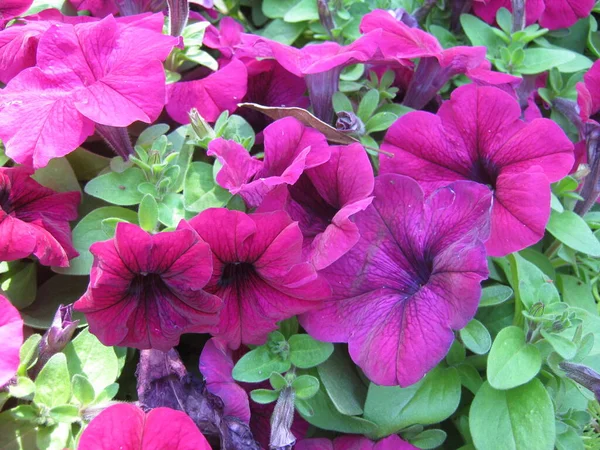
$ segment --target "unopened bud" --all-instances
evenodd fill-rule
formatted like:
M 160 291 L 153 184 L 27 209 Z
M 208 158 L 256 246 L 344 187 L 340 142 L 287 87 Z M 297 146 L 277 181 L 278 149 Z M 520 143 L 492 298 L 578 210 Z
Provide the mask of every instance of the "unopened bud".
M 317 0 L 318 11 L 320 23 L 325 29 L 330 37 L 334 37 L 332 31 L 335 27 L 335 23 L 334 23 L 332 15 L 328 5 L 328 0 Z
M 200 114 L 196 108 L 190 109 L 189 115 L 192 128 L 196 134 L 199 139 L 203 139 L 208 137 L 209 139 L 213 139 L 217 136 L 214 130 L 210 125 Z
M 357 115 L 352 112 L 346 111 L 342 111 L 337 113 L 336 129 L 342 132 L 355 134 L 360 136 L 365 134 L 365 127 L 363 122 Z
M 184 29 L 187 24 L 189 15 L 189 5 L 188 0 L 167 0 L 169 15 L 169 34 L 172 36 L 181 36 Z
M 579 364 L 564 361 L 559 364 L 560 368 L 565 371 L 566 375 L 571 379 L 594 393 L 596 400 L 600 401 L 600 374 L 586 366 Z

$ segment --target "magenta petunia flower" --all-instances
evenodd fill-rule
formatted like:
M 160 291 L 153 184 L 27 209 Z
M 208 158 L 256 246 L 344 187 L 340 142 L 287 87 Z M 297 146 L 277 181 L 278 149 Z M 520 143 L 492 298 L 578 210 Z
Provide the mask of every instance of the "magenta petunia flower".
M 9 21 L 27 11 L 30 7 L 34 0 L 2 0 L 2 2 L 0 5 L 0 29 L 4 28 L 4 27 Z
M 4 297 L 0 294 L 0 342 L 2 342 L 0 349 L 0 389 L 15 376 L 20 362 L 20 349 L 23 342 L 23 322 L 17 309 Z
M 319 132 L 304 125 L 296 119 L 289 117 L 276 121 L 264 129 L 264 161 L 250 155 L 245 148 L 233 141 L 218 139 L 210 142 L 207 154 L 216 157 L 223 166 L 217 175 L 216 180 L 220 186 L 228 190 L 233 194 L 239 194 L 249 207 L 256 207 L 261 204 L 266 194 L 279 185 L 286 184 L 290 185 L 297 182 L 304 170 L 323 164 L 330 158 L 330 149 L 324 136 Z
M 577 98 L 581 120 L 585 123 L 592 122 L 600 123 L 600 118 L 597 114 L 600 110 L 600 62 L 596 61 L 593 65 L 584 75 L 583 82 L 578 83 L 576 87 L 578 95 Z
M 0 93 L 0 138 L 5 142 L 7 155 L 22 164 L 43 167 L 51 158 L 63 156 L 77 148 L 94 130 L 94 123 L 117 127 L 125 127 L 138 120 L 149 123 L 155 121 L 165 104 L 165 77 L 162 63 L 178 40 L 162 34 L 162 14 L 124 23 L 119 23 L 111 16 L 96 22 L 76 24 L 54 24 L 40 39 L 37 52 L 37 66 L 21 71 Z
M 405 93 L 403 104 L 415 109 L 421 109 L 434 98 L 437 93 L 453 76 L 481 68 L 485 60 L 486 51 L 485 47 L 476 47 L 460 46 L 444 49 L 434 36 L 416 28 L 411 28 L 388 12 L 381 10 L 376 10 L 362 17 L 360 28 L 361 32 L 367 33 L 355 43 L 363 48 L 370 48 L 369 53 L 375 55 L 374 59 L 380 62 L 394 62 L 401 65 L 412 65 L 408 59 L 420 58 L 418 65 Z
M 231 348 L 236 349 L 242 344 L 262 345 L 266 340 L 268 333 L 277 329 L 277 322 L 319 306 L 321 300 L 330 296 L 330 290 L 325 280 L 317 274 L 313 266 L 302 259 L 302 234 L 297 224 L 284 212 L 248 215 L 242 212 L 223 209 L 207 209 L 188 222 L 210 246 L 213 254 L 213 275 L 205 290 L 218 296 L 225 302 L 221 312 L 219 326 L 214 334 L 226 341 Z
M 120 0 L 68 0 L 71 5 L 78 11 L 89 11 L 93 16 L 103 18 L 111 14 L 115 14 L 118 12 L 117 3 Z
M 0 261 L 11 261 L 35 255 L 43 265 L 65 267 L 69 265 L 69 260 L 79 255 L 72 245 L 69 222 L 77 218 L 77 210 L 81 196 L 79 192 L 58 193 L 41 185 L 31 178 L 33 171 L 23 167 L 0 168 Z
M 579 19 L 587 17 L 590 13 L 594 6 L 595 0 L 528 0 L 525 2 L 526 24 L 531 25 L 537 21 L 543 28 L 556 29 L 569 27 L 575 24 Z M 512 5 L 511 0 L 475 0 L 473 7 L 475 14 L 491 25 L 495 22 L 497 11 L 503 7 L 512 11 Z
M 539 241 L 543 236 L 550 212 L 550 183 L 559 180 L 568 174 L 573 162 L 573 145 L 557 124 L 547 119 L 537 119 L 527 123 L 520 120 L 521 108 L 513 97 L 496 88 L 467 85 L 454 90 L 450 100 L 444 103 L 436 115 L 424 112 L 414 112 L 401 117 L 387 132 L 381 149 L 394 154 L 393 158 L 381 156 L 381 173 L 391 172 L 411 176 L 419 182 L 427 194 L 456 180 L 471 180 L 490 187 L 494 194 L 491 235 L 485 247 L 491 256 L 502 256 L 529 246 Z
M 181 334 L 191 332 L 201 333 L 211 331 L 218 321 L 218 312 L 223 302 L 218 298 L 205 292 L 203 288 L 212 276 L 212 259 L 209 246 L 191 230 L 185 229 L 151 235 L 135 225 L 127 223 L 118 223 L 114 239 L 93 244 L 89 250 L 94 256 L 88 290 L 75 304 L 75 310 L 85 313 L 91 330 L 105 346 L 119 345 L 143 349 L 151 348 L 166 351 L 178 344 Z
M 196 108 L 204 119 L 213 123 L 223 111 L 234 112 L 237 108 L 237 104 L 241 102 L 247 90 L 247 71 L 245 65 L 237 60 L 232 60 L 229 64 L 203 79 L 177 82 L 168 86 L 168 101 L 166 108 L 169 115 L 179 123 L 186 124 L 190 122 L 188 114 L 192 108 Z
M 270 388 L 269 382 L 264 382 L 259 385 L 248 383 L 237 383 L 231 375 L 235 364 L 248 350 L 244 346 L 232 352 L 225 342 L 216 338 L 212 338 L 205 345 L 200 356 L 199 367 L 200 371 L 206 380 L 206 384 L 208 391 L 222 398 L 224 406 L 224 416 L 231 415 L 249 424 L 254 437 L 261 445 L 265 449 L 269 448 L 270 432 L 270 421 L 274 408 L 274 404 L 259 404 L 249 399 L 249 392 L 258 388 Z M 291 431 L 294 436 L 301 438 L 306 435 L 309 425 L 299 414 L 295 413 Z
M 246 64 L 254 62 L 258 59 L 273 58 L 273 54 L 269 43 L 259 36 L 254 34 L 243 33 L 244 29 L 242 25 L 230 17 L 223 17 L 219 23 L 219 29 L 211 25 L 206 29 L 203 44 L 210 48 L 219 50 L 224 60 L 238 59 Z
M 320 438 L 306 439 L 298 442 L 295 447 L 295 450 L 418 450 L 418 448 L 407 442 L 402 440 L 398 435 L 392 435 L 376 442 L 374 442 L 363 436 L 349 436 L 340 436 L 332 441 L 328 439 Z
M 297 220 L 304 237 L 304 252 L 319 271 L 338 259 L 357 243 L 360 235 L 357 227 L 351 219 L 354 214 L 365 209 L 371 202 L 374 179 L 372 167 L 365 151 L 359 143 L 346 146 L 330 146 L 331 158 L 323 164 L 305 171 L 296 183 L 288 186 L 282 185 L 268 194 L 257 212 L 283 210 L 289 213 L 293 220 Z
M 489 234 L 489 214 L 491 206 L 491 192 L 483 186 L 470 182 L 458 182 L 434 192 L 427 200 L 416 182 L 410 178 L 394 174 L 384 174 L 375 179 L 374 202 L 363 212 L 353 217 L 361 235 L 358 243 L 341 258 L 322 272 L 333 288 L 332 298 L 320 309 L 309 312 L 300 317 L 301 325 L 316 339 L 331 342 L 348 342 L 350 356 L 371 380 L 377 384 L 407 386 L 417 382 L 444 358 L 454 339 L 453 331 L 464 327 L 475 314 L 481 293 L 480 282 L 488 276 L 486 254 L 483 242 Z
M 156 408 L 147 413 L 135 405 L 126 403 L 119 403 L 107 408 L 91 421 L 82 434 L 78 446 L 78 450 L 112 450 L 116 448 L 130 450 L 154 450 L 159 449 L 182 450 L 211 450 L 211 446 L 191 418 L 183 412 L 164 407 Z

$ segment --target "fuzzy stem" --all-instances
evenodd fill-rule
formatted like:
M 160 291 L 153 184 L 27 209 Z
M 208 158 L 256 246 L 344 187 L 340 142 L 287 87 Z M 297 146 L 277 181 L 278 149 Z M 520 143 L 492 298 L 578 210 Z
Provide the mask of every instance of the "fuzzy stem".
M 600 194 L 600 151 L 599 153 L 598 148 L 600 137 L 600 130 L 595 130 L 589 133 L 586 144 L 587 146 L 588 164 L 590 165 L 590 173 L 585 177 L 583 187 L 581 191 L 581 195 L 585 200 L 582 202 L 578 202 L 575 208 L 575 212 L 581 216 L 584 216 L 596 202 Z
M 96 124 L 95 129 L 96 133 L 102 137 L 105 141 L 117 155 L 122 157 L 126 162 L 130 156 L 135 152 L 128 134 L 126 127 L 114 127 L 100 124 Z
M 526 21 L 525 0 L 511 0 L 512 8 L 512 33 L 523 30 L 525 27 Z

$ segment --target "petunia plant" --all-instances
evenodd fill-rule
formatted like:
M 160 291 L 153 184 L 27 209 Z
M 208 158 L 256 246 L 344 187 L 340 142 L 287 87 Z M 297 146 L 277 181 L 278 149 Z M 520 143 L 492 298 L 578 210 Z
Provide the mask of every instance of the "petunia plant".
M 592 0 L 57 0 L 4 0 L 0 6 L 0 449 L 26 450 L 198 449 L 249 450 L 592 450 L 600 448 L 600 44 L 596 3 Z

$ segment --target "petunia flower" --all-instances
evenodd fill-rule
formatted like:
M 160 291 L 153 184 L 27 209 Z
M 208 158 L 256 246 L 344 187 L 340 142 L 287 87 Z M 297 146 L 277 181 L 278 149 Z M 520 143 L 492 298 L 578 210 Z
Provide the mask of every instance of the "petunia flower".
M 9 21 L 27 11 L 30 7 L 34 0 L 2 0 L 2 4 L 0 4 L 0 29 L 4 28 L 4 27 Z
M 481 67 L 485 60 L 486 51 L 485 47 L 478 47 L 458 46 L 444 50 L 435 37 L 421 30 L 410 27 L 398 20 L 387 11 L 376 10 L 362 17 L 360 27 L 361 33 L 367 33 L 360 39 L 362 48 L 370 48 L 369 53 L 376 55 L 379 62 L 388 62 L 393 61 L 401 65 L 411 64 L 408 59 L 421 58 L 407 88 L 403 101 L 403 105 L 416 109 L 421 109 L 434 98 L 437 93 L 452 77 Z
M 565 28 L 572 26 L 580 19 L 588 17 L 595 4 L 595 0 L 527 0 L 525 3 L 525 10 L 526 24 L 530 25 L 537 22 L 544 28 L 554 29 Z M 493 24 L 496 18 L 496 14 L 499 9 L 503 7 L 512 11 L 512 4 L 511 0 L 475 0 L 473 7 L 474 13 L 488 23 Z
M 0 349 L 0 389 L 15 376 L 20 362 L 20 349 L 23 342 L 23 322 L 17 309 L 4 297 L 0 294 L 0 341 L 2 345 Z
M 118 223 L 114 239 L 93 244 L 90 250 L 94 257 L 88 290 L 75 304 L 75 310 L 85 313 L 91 330 L 105 346 L 118 345 L 144 349 L 150 348 L 167 351 L 178 343 L 181 334 L 191 332 L 210 332 L 218 320 L 218 312 L 222 305 L 220 299 L 202 290 L 212 275 L 212 259 L 209 246 L 190 230 L 179 230 L 151 235 L 132 223 Z
M 332 287 L 333 295 L 321 308 L 302 315 L 299 321 L 310 335 L 322 341 L 348 343 L 350 356 L 370 380 L 377 384 L 407 386 L 417 382 L 444 358 L 454 339 L 454 331 L 462 328 L 471 320 L 477 309 L 481 293 L 480 282 L 488 276 L 484 241 L 489 233 L 489 214 L 491 206 L 491 192 L 483 186 L 470 182 L 458 182 L 437 191 L 427 198 L 417 183 L 410 178 L 394 174 L 384 174 L 375 179 L 374 202 L 363 212 L 355 215 L 354 220 L 360 233 L 360 240 L 349 252 L 322 272 Z
M 490 256 L 502 256 L 534 244 L 542 238 L 550 213 L 550 183 L 559 180 L 568 174 L 573 162 L 573 145 L 557 124 L 547 119 L 536 119 L 527 123 L 520 120 L 521 110 L 518 102 L 508 94 L 496 88 L 467 85 L 456 89 L 449 100 L 443 104 L 436 115 L 420 111 L 407 114 L 394 123 L 385 136 L 382 149 L 395 155 L 381 157 L 381 173 L 391 172 L 410 176 L 417 180 L 427 194 L 456 180 L 471 180 L 487 186 L 495 193 L 491 224 L 491 236 L 485 245 Z
M 168 114 L 179 123 L 186 124 L 190 122 L 188 114 L 192 108 L 196 108 L 204 119 L 209 122 L 214 122 L 223 111 L 233 112 L 237 109 L 237 105 L 247 92 L 247 71 L 245 65 L 237 60 L 233 60 L 229 64 L 206 77 L 198 80 L 182 81 L 168 85 L 168 101 L 166 107 Z
M 77 219 L 77 210 L 81 196 L 79 192 L 58 193 L 41 185 L 31 178 L 33 170 L 22 167 L 0 168 L 0 261 L 11 261 L 35 255 L 43 265 L 65 267 L 69 265 L 69 260 L 79 255 L 72 245 L 69 221 Z
M 118 0 L 67 0 L 77 11 L 89 11 L 92 16 L 96 17 L 103 18 L 111 14 L 115 14 L 119 11 L 117 5 Z
M 358 228 L 350 219 L 353 215 L 365 209 L 371 202 L 374 179 L 372 167 L 365 151 L 359 143 L 346 146 L 330 146 L 331 157 L 327 162 L 311 169 L 307 169 L 295 184 L 287 186 L 283 185 L 269 193 L 259 208 L 259 212 L 283 209 L 298 222 L 304 237 L 304 247 L 305 253 L 319 271 L 338 259 L 357 243 L 359 236 Z
M 260 385 L 248 383 L 238 383 L 232 378 L 232 373 L 235 363 L 249 350 L 243 346 L 233 352 L 224 341 L 213 337 L 205 345 L 200 356 L 199 369 L 206 380 L 206 385 L 208 390 L 222 399 L 224 406 L 224 415 L 237 417 L 244 422 L 249 424 L 254 436 L 264 449 L 269 448 L 270 434 L 271 427 L 270 420 L 274 410 L 274 404 L 259 404 L 249 399 L 249 392 L 259 387 L 264 388 L 269 388 L 268 381 Z M 294 436 L 301 438 L 306 435 L 309 425 L 300 415 L 295 413 L 291 431 Z
M 156 408 L 146 414 L 143 410 L 133 404 L 121 403 L 109 407 L 92 420 L 81 436 L 78 447 L 79 450 L 112 450 L 118 448 L 122 449 L 149 450 L 157 449 L 184 450 L 211 450 L 211 446 L 192 420 L 185 413 L 168 408 Z
M 288 117 L 277 121 L 266 127 L 264 131 L 264 161 L 250 155 L 245 148 L 233 141 L 221 139 L 213 140 L 209 145 L 207 155 L 216 157 L 223 166 L 217 175 L 216 180 L 219 185 L 228 190 L 233 194 L 239 194 L 249 207 L 257 207 L 263 200 L 266 194 L 278 186 L 284 184 L 290 185 L 297 182 L 304 170 L 323 164 L 330 158 L 330 150 L 325 138 L 320 132 L 305 126 L 295 118 Z
M 265 342 L 269 333 L 277 329 L 277 322 L 319 306 L 321 300 L 329 296 L 330 290 L 325 280 L 317 274 L 313 266 L 302 259 L 302 234 L 297 224 L 284 212 L 247 215 L 241 212 L 224 209 L 207 209 L 188 222 L 210 246 L 213 254 L 213 270 L 212 277 L 206 287 L 206 291 L 223 299 L 224 305 L 221 311 L 219 325 L 214 335 L 225 340 L 232 349 L 236 349 L 242 344 L 260 345 Z
M 66 155 L 75 149 L 94 132 L 94 123 L 116 127 L 125 127 L 138 120 L 150 123 L 157 119 L 165 103 L 165 76 L 161 61 L 167 56 L 178 39 L 161 34 L 162 24 L 151 16 L 126 24 L 120 24 L 110 15 L 101 21 L 77 24 L 54 24 L 40 39 L 37 52 L 37 66 L 21 71 L 0 93 L 0 137 L 6 145 L 6 154 L 18 162 L 38 168 L 46 165 L 50 159 Z
M 583 75 L 583 81 L 576 84 L 577 94 L 577 103 L 579 107 L 579 113 L 583 124 L 590 123 L 600 123 L 600 115 L 597 114 L 600 112 L 600 62 L 596 61 L 588 71 Z
M 392 435 L 376 442 L 374 442 L 365 437 L 359 436 L 352 436 L 342 436 L 337 438 L 332 441 L 324 438 L 316 438 L 301 440 L 295 445 L 295 450 L 418 450 L 418 448 L 407 442 L 402 440 L 398 435 Z

